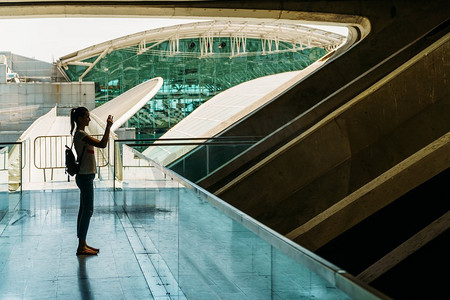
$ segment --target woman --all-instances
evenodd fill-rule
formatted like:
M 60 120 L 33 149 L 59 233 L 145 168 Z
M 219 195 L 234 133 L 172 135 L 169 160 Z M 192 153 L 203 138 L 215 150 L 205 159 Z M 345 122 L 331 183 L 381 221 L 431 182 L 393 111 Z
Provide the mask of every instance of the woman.
M 99 249 L 87 245 L 86 241 L 86 237 L 91 217 L 93 213 L 93 203 L 94 197 L 93 182 L 96 172 L 96 164 L 94 152 L 94 147 L 105 148 L 108 142 L 110 129 L 113 123 L 113 119 L 111 115 L 107 117 L 107 123 L 104 134 L 101 140 L 96 139 L 85 132 L 85 127 L 88 126 L 90 121 L 89 110 L 84 107 L 72 108 L 70 115 L 71 127 L 70 133 L 72 134 L 76 123 L 76 129 L 73 138 L 77 157 L 81 158 L 79 171 L 76 175 L 76 183 L 80 190 L 80 205 L 77 222 L 77 230 L 78 242 L 77 255 L 97 255 Z

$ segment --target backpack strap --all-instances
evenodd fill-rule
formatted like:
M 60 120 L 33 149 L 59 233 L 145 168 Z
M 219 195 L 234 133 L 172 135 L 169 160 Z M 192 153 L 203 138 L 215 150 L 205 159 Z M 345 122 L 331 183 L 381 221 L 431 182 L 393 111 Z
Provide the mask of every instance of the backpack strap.
M 77 155 L 77 161 L 80 165 L 85 151 L 86 145 L 86 143 L 84 143 L 83 149 L 81 155 L 78 157 Z M 72 147 L 74 146 L 74 135 L 73 135 L 71 148 L 70 148 L 72 151 Z

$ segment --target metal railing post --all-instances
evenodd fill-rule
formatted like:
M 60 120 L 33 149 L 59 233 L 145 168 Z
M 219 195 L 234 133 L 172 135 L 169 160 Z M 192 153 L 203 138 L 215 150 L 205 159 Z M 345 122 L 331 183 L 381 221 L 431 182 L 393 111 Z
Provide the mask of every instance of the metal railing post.
M 206 175 L 210 174 L 209 173 L 210 167 L 210 160 L 209 145 L 206 145 Z
M 23 185 L 22 170 L 22 148 L 23 142 L 20 142 L 20 147 L 19 145 L 20 149 L 19 161 L 20 177 L 20 191 L 22 194 L 23 189 Z
M 113 192 L 115 195 L 115 189 L 116 189 L 115 185 L 116 171 L 116 140 L 114 140 L 113 157 L 113 179 L 112 177 L 113 181 Z

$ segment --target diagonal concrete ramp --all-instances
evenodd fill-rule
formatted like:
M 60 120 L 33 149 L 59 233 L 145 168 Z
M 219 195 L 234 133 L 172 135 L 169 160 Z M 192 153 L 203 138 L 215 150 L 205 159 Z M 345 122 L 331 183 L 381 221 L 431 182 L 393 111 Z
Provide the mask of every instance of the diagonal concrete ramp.
M 401 196 L 450 167 L 450 131 L 444 135 L 371 181 L 332 206 L 311 219 L 309 221 L 288 233 L 286 236 L 309 249 L 315 251 L 342 233 L 366 218 L 375 212 L 396 200 Z
M 447 34 L 391 73 L 307 130 L 290 141 L 218 190 L 215 193 L 238 208 L 248 213 L 267 225 L 284 234 L 291 232 L 427 146 L 435 142 L 450 131 L 450 124 L 447 119 L 450 114 L 450 99 L 448 89 L 441 88 L 448 82 L 449 66 L 448 59 L 450 35 Z M 444 158 L 442 168 L 447 168 Z M 419 176 L 423 181 L 429 178 Z

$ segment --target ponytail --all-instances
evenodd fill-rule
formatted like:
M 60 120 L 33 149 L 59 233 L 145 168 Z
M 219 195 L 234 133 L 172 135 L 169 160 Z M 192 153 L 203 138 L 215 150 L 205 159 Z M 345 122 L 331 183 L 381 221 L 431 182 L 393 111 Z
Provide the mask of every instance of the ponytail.
M 75 124 L 76 124 L 78 128 L 78 119 L 79 117 L 84 115 L 89 110 L 85 107 L 79 107 L 75 108 L 72 108 L 70 111 L 70 121 L 71 127 L 70 134 L 72 134 L 74 129 L 75 129 Z
M 70 121 L 71 127 L 70 134 L 72 135 L 75 125 L 75 121 L 74 116 L 76 109 L 77 108 L 72 108 L 70 111 Z

